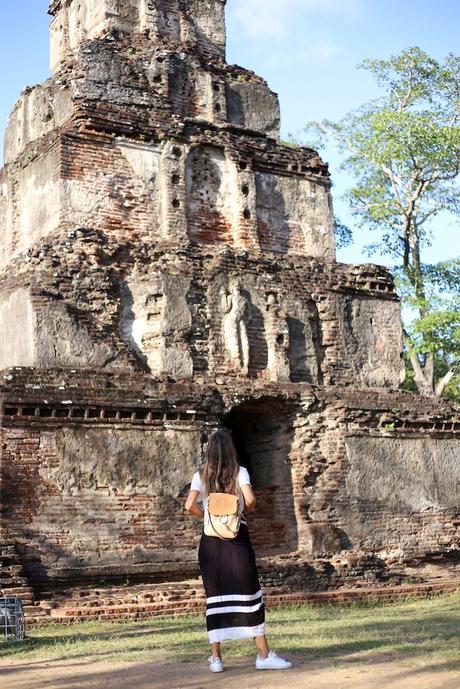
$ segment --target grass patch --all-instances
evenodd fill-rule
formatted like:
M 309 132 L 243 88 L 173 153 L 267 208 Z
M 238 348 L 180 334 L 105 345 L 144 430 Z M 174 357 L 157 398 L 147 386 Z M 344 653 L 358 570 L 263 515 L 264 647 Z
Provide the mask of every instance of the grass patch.
M 460 628 L 460 591 L 456 593 L 423 600 L 409 600 L 386 604 L 361 604 L 350 606 L 323 606 L 315 609 L 307 605 L 281 608 L 267 614 L 267 634 L 272 647 L 283 653 L 301 653 L 308 660 L 328 659 L 329 664 L 338 665 L 389 658 L 407 663 L 434 662 L 441 669 L 460 670 L 459 632 Z M 202 660 L 207 651 L 207 641 L 203 614 L 188 617 L 160 619 L 134 623 L 85 623 L 69 626 L 49 625 L 31 630 L 25 643 L 0 643 L 0 663 L 55 659 L 86 659 L 111 663 L 118 662 L 137 662 L 157 660 L 181 662 Z M 254 655 L 253 644 L 246 641 L 226 643 L 225 655 L 240 656 Z

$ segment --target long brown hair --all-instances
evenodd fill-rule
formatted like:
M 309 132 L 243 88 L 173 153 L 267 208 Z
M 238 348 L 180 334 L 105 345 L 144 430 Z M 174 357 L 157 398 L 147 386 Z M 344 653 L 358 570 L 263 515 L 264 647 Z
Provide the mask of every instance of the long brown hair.
M 239 464 L 238 464 L 236 451 L 230 434 L 224 430 L 218 430 L 212 434 L 208 442 L 206 453 L 206 461 L 201 473 L 202 482 L 204 486 L 206 495 L 215 492 L 222 492 L 237 495 L 239 491 L 238 482 Z

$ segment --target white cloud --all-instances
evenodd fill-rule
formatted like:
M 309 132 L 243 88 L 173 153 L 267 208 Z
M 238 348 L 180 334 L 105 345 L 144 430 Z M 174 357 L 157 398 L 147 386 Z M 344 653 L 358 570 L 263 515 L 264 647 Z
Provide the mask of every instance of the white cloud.
M 311 19 L 317 16 L 332 16 L 346 17 L 356 12 L 363 0 L 230 0 L 228 4 L 228 11 L 241 24 L 243 29 L 254 39 L 285 39 L 293 29 L 299 30 L 299 24 L 305 27 L 309 26 Z

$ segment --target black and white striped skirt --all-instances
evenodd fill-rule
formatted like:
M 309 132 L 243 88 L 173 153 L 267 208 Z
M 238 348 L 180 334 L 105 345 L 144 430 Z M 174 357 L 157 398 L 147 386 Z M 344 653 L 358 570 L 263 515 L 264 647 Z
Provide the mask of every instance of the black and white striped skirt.
M 247 525 L 242 523 L 237 537 L 232 540 L 226 540 L 202 534 L 199 550 L 199 562 L 207 600 L 206 618 L 209 642 L 213 643 L 229 640 L 261 636 L 265 635 L 265 613 L 262 593 L 259 583 L 254 551 L 250 539 Z

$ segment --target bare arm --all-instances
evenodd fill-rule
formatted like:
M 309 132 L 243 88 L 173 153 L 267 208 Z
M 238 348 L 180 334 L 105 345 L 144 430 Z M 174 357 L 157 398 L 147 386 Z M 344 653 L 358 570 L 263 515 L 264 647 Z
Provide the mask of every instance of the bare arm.
M 241 490 L 244 498 L 246 510 L 249 512 L 253 512 L 256 504 L 256 498 L 251 486 L 247 484 L 241 486 Z
M 197 505 L 197 500 L 200 494 L 198 490 L 190 490 L 189 494 L 186 500 L 185 506 L 185 510 L 191 514 L 199 518 L 203 518 L 204 514 L 203 510 Z

